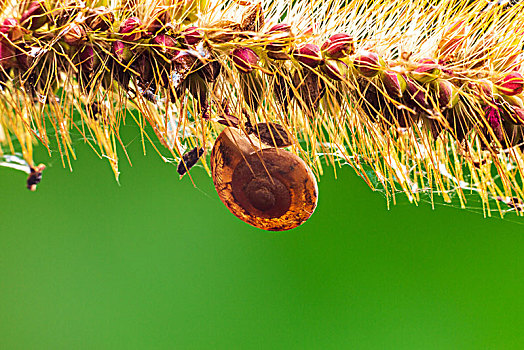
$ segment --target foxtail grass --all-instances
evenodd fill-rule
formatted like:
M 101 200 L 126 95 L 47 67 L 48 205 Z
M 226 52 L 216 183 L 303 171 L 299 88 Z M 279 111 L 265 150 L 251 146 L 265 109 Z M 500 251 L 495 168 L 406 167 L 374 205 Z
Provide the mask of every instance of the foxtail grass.
M 34 165 L 33 149 L 36 144 L 58 151 L 64 167 L 74 167 L 74 141 L 80 136 L 102 158 L 107 159 L 117 179 L 119 161 L 129 159 L 119 132 L 123 123 L 136 123 L 143 142 L 151 143 L 161 156 L 180 160 L 186 152 L 197 147 L 199 155 L 210 150 L 218 133 L 227 125 L 248 132 L 257 122 L 278 125 L 290 138 L 289 150 L 302 157 L 319 177 L 327 166 L 350 165 L 372 189 L 382 191 L 392 204 L 400 192 L 416 203 L 427 197 L 467 207 L 470 193 L 480 198 L 484 214 L 514 212 L 520 215 L 523 211 L 524 131 L 523 59 L 524 3 L 500 5 L 486 1 L 330 0 L 292 1 L 145 0 L 106 1 L 48 0 L 1 3 L 0 76 L 0 152 L 3 157 L 19 153 L 31 169 L 44 169 Z M 280 136 L 268 129 L 275 144 Z M 208 169 L 206 156 L 199 160 Z

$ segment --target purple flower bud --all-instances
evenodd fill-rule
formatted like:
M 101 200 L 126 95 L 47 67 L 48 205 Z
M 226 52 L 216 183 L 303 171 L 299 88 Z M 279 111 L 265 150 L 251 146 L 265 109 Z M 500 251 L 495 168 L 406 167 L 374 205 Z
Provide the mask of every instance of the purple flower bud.
M 0 40 L 0 66 L 5 69 L 18 66 L 17 65 L 17 60 L 15 54 L 15 50 L 13 46 L 8 42 L 4 40 Z
M 86 33 L 83 27 L 75 22 L 70 22 L 64 30 L 63 39 L 66 43 L 72 46 L 78 46 L 84 43 L 86 39 Z
M 436 80 L 440 76 L 441 72 L 439 64 L 435 60 L 431 59 L 425 59 L 418 61 L 419 65 L 412 73 L 412 77 L 418 82 L 424 84 Z
M 290 44 L 294 37 L 290 25 L 285 23 L 281 23 L 271 27 L 267 33 L 269 36 L 269 40 L 276 40 L 272 41 L 265 47 L 267 51 L 269 57 L 276 60 L 286 60 L 290 58 L 284 51 Z
M 291 25 L 286 23 L 280 23 L 271 27 L 267 32 L 269 34 L 271 34 L 279 32 L 285 32 L 291 34 L 292 34 L 291 27 Z
M 87 45 L 82 48 L 82 49 L 79 54 L 80 62 L 82 69 L 89 72 L 93 71 L 95 58 L 93 47 L 92 45 Z
M 348 67 L 344 62 L 336 60 L 326 60 L 324 64 L 320 68 L 323 73 L 329 78 L 333 80 L 340 81 L 347 79 Z
M 322 50 L 327 57 L 337 59 L 343 58 L 353 53 L 354 51 L 354 47 L 353 38 L 347 34 L 342 33 L 340 34 L 336 34 L 330 37 L 322 46 Z
M 178 50 L 176 49 L 177 47 L 178 42 L 172 37 L 168 35 L 164 34 L 159 34 L 153 38 L 152 42 L 158 50 L 165 54 L 170 58 L 171 58 L 176 54 Z
M 130 17 L 125 20 L 120 26 L 119 34 L 124 34 L 122 37 L 125 40 L 130 41 L 134 41 L 138 40 L 142 37 L 142 33 L 140 30 L 142 23 L 138 17 Z
M 112 12 L 107 7 L 102 6 L 87 10 L 85 22 L 90 29 L 94 31 L 98 30 L 105 31 L 109 29 L 114 21 L 114 16 Z
M 515 71 L 510 73 L 500 80 L 498 84 L 499 91 L 504 94 L 509 96 L 516 95 L 520 94 L 524 89 L 524 77 L 518 72 Z
M 317 45 L 311 44 L 307 44 L 298 48 L 294 51 L 293 56 L 301 63 L 311 68 L 315 68 L 319 66 L 323 61 L 321 54 L 320 49 Z
M 503 138 L 502 119 L 499 112 L 499 108 L 490 105 L 486 109 L 485 114 L 486 120 L 489 126 L 493 131 L 496 137 L 500 142 L 501 140 L 502 142 Z
M 203 31 L 198 28 L 199 27 L 191 26 L 193 27 L 189 27 L 183 31 L 182 35 L 182 39 L 184 43 L 188 46 L 192 46 L 197 44 L 202 40 L 204 35 Z
M 428 95 L 424 88 L 416 83 L 416 82 L 404 76 L 406 83 L 406 90 L 410 98 L 417 106 L 428 109 L 431 107 L 428 101 Z
M 238 70 L 244 73 L 249 73 L 254 70 L 257 66 L 259 59 L 258 55 L 250 48 L 239 48 L 233 50 L 231 54 L 234 63 Z
M 383 71 L 380 77 L 388 94 L 394 97 L 402 97 L 402 95 L 406 89 L 406 80 L 402 76 L 402 75 L 396 72 L 392 71 Z
M 354 61 L 354 66 L 357 71 L 362 75 L 369 78 L 376 76 L 380 72 L 382 71 L 385 65 L 384 61 L 376 53 L 368 51 L 361 51 L 357 56 Z
M 433 82 L 433 87 L 437 93 L 439 107 L 442 109 L 445 108 L 452 108 L 458 103 L 459 99 L 459 95 L 457 89 L 454 84 L 449 81 L 445 80 L 440 80 L 440 79 Z
M 114 41 L 112 45 L 112 49 L 113 53 L 118 60 L 122 62 L 127 62 L 131 60 L 133 56 L 133 54 L 128 46 L 124 42 L 120 41 Z
M 28 9 L 24 12 L 22 14 L 20 22 L 22 26 L 30 30 L 35 30 L 45 25 L 48 21 L 47 11 L 44 4 L 44 0 L 37 0 L 39 1 L 34 1 L 30 3 Z
M 494 95 L 496 92 L 496 88 L 492 82 L 488 80 L 481 80 L 476 83 L 477 84 L 471 83 L 469 83 L 468 86 L 476 91 L 483 100 L 487 100 L 491 101 L 493 99 Z

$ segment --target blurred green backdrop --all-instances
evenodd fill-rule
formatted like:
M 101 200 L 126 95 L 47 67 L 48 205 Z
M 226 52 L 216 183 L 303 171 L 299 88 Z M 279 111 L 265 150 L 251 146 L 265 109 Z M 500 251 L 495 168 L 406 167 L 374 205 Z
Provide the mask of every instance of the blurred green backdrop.
M 509 221 L 484 219 L 481 215 L 449 207 L 412 206 L 403 201 L 389 211 L 381 194 L 371 192 L 350 168 L 344 168 L 336 181 L 330 168 L 321 179 L 319 208 L 311 220 L 301 227 L 288 233 L 268 233 L 249 227 L 231 215 L 216 196 L 212 182 L 201 167 L 192 171 L 196 189 L 187 176 L 180 182 L 173 166 L 164 163 L 152 150 L 143 157 L 139 140 L 134 138 L 129 147 L 134 166 L 121 162 L 121 186 L 117 185 L 106 161 L 98 159 L 87 145 L 76 143 L 77 158 L 72 173 L 62 168 L 58 154 L 49 159 L 41 146 L 34 159 L 49 164 L 36 194 L 25 190 L 25 174 L 0 167 L 0 350 L 21 349 L 522 349 L 524 345 L 524 260 L 524 225 Z M 124 133 L 131 141 L 136 130 L 128 126 Z

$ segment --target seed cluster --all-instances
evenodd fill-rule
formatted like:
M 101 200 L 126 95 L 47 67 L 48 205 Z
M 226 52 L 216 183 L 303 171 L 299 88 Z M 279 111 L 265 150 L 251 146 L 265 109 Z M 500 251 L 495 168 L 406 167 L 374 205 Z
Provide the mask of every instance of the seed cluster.
M 388 1 L 369 6 L 364 0 L 345 4 L 334 10 L 328 1 L 313 1 L 311 7 L 325 8 L 331 14 L 310 27 L 288 22 L 275 8 L 279 3 L 223 2 L 186 0 L 144 5 L 129 1 L 111 8 L 73 0 L 66 2 L 24 1 L 17 16 L 5 16 L 0 28 L 0 82 L 3 88 L 0 122 L 0 145 L 14 153 L 16 139 L 27 162 L 32 166 L 32 143 L 37 140 L 49 148 L 54 137 L 65 165 L 74 159 L 70 130 L 76 129 L 108 160 L 118 176 L 117 145 L 122 144 L 118 131 L 129 109 L 141 112 L 134 116 L 145 139 L 148 125 L 159 140 L 174 157 L 181 160 L 185 147 L 199 151 L 195 163 L 225 124 L 259 136 L 262 142 L 289 146 L 320 174 L 320 153 L 331 163 L 341 160 L 352 165 L 373 189 L 383 188 L 389 200 L 400 189 L 413 201 L 420 201 L 419 192 L 438 192 L 447 202 L 455 192 L 465 206 L 465 188 L 479 193 L 489 213 L 489 201 L 495 198 L 524 198 L 522 181 L 524 138 L 524 80 L 522 62 L 522 4 L 507 10 L 456 0 L 433 13 L 429 2 L 420 3 L 418 9 L 402 0 L 392 10 Z M 373 15 L 404 29 L 393 34 L 394 25 L 384 33 L 370 28 L 367 34 L 345 22 L 364 23 Z M 418 14 L 426 27 L 410 27 L 410 18 L 389 17 L 396 13 Z M 402 48 L 401 41 L 419 30 L 418 47 Z M 307 5 L 289 5 L 287 11 L 306 11 Z M 235 19 L 215 15 L 230 10 L 237 15 Z M 56 134 L 49 133 L 50 124 Z

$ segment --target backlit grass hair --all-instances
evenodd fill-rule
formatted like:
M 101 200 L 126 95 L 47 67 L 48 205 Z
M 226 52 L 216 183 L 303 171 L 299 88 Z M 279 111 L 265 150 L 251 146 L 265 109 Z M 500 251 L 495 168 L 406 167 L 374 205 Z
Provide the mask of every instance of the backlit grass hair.
M 381 190 L 391 202 L 400 191 L 416 204 L 425 195 L 467 206 L 467 194 L 477 193 L 487 216 L 495 209 L 502 214 L 509 208 L 520 214 L 523 208 L 524 82 L 523 71 L 524 3 L 495 5 L 487 1 L 335 0 L 286 1 L 156 0 L 98 1 L 62 0 L 17 1 L 2 1 L 0 35 L 0 153 L 5 157 L 20 152 L 36 177 L 41 169 L 33 163 L 33 147 L 37 143 L 59 151 L 64 166 L 72 167 L 75 156 L 72 140 L 80 135 L 100 157 L 108 159 L 117 179 L 119 158 L 128 158 L 118 130 L 123 123 L 137 122 L 142 140 L 151 143 L 159 153 L 179 160 L 188 149 L 210 150 L 217 135 L 226 126 L 257 134 L 255 124 L 279 125 L 292 144 L 288 149 L 302 158 L 319 177 L 322 173 L 322 160 L 331 165 L 350 164 L 372 189 Z M 268 128 L 271 142 L 277 143 L 282 136 Z M 200 159 L 207 169 L 206 157 Z

